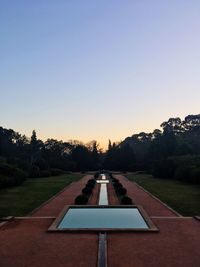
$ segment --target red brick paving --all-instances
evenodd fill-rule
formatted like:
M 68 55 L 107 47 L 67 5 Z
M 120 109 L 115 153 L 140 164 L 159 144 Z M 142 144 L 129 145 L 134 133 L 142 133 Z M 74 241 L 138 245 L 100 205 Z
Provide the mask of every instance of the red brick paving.
M 162 218 L 153 219 L 154 223 L 158 226 L 160 232 L 156 233 L 120 233 L 122 234 L 112 233 L 108 235 L 108 266 L 113 267 L 153 267 L 200 267 L 200 224 L 195 219 L 181 218 L 177 218 L 172 219 Z
M 135 204 L 142 205 L 154 223 L 159 229 L 159 233 L 108 233 L 108 266 L 111 267 L 158 267 L 200 267 L 200 222 L 192 218 L 178 217 L 176 213 L 164 205 L 150 194 L 141 189 L 138 185 L 130 181 L 122 175 L 115 175 L 127 190 L 127 194 L 132 198 Z
M 100 184 L 96 184 L 93 190 L 92 196 L 90 198 L 88 202 L 89 205 L 98 205 L 99 195 L 100 188 Z
M 111 205 L 119 205 L 119 202 L 114 189 L 111 183 L 110 183 L 108 184 L 107 185 L 108 199 L 108 203 Z
M 49 202 L 42 206 L 39 210 L 35 211 L 30 219 L 17 219 L 0 227 L 0 266 L 3 267 L 61 267 L 95 267 L 97 263 L 98 237 L 98 233 L 50 233 L 46 231 L 53 221 L 53 218 L 34 218 L 40 216 L 57 216 L 65 205 L 73 204 L 75 198 L 81 191 L 87 181 L 92 176 L 86 176 L 81 180 L 71 185 Z M 138 233 L 134 232 L 128 233 L 108 233 L 108 267 L 200 267 L 200 223 L 198 220 L 191 218 L 178 217 L 174 212 L 169 209 L 135 184 L 129 181 L 121 175 L 117 177 L 127 189 L 129 196 L 134 199 L 135 203 L 142 205 L 153 221 L 159 229 L 159 233 Z M 108 190 L 110 204 L 118 204 L 118 201 L 111 185 L 109 183 Z M 96 186 L 88 204 L 96 204 L 98 200 L 99 185 Z
M 96 233 L 84 234 L 47 233 L 46 231 L 53 221 L 52 219 L 34 219 L 16 220 L 1 228 L 0 237 L 0 266 L 3 267 L 64 267 L 73 267 L 96 266 L 98 246 L 98 237 Z

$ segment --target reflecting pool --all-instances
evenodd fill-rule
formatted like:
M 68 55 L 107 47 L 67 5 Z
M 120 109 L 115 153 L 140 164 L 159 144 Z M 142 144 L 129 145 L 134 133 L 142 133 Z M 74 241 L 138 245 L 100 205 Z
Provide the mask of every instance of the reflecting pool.
M 93 229 L 103 228 L 110 229 L 114 228 L 117 229 L 134 229 L 132 228 L 139 229 L 147 229 L 149 228 L 143 217 L 138 209 L 139 208 L 129 208 L 109 207 L 99 207 L 77 208 L 70 208 L 64 216 L 58 226 L 58 229 Z

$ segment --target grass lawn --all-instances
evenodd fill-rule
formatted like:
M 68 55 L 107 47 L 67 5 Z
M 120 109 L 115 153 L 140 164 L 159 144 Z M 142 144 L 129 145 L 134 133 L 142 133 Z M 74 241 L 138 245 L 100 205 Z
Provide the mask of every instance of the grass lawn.
M 150 175 L 142 174 L 131 174 L 126 176 L 128 179 L 137 183 L 143 187 L 148 191 L 157 197 L 162 201 L 184 216 L 189 216 L 200 215 L 200 185 L 195 185 L 187 184 L 179 181 L 167 180 L 155 178 Z
M 79 174 L 65 174 L 65 175 L 43 178 L 34 178 L 26 180 L 22 185 L 10 188 L 0 190 L 0 217 L 9 216 L 22 216 L 27 214 L 57 193 L 72 182 L 79 180 L 83 175 Z

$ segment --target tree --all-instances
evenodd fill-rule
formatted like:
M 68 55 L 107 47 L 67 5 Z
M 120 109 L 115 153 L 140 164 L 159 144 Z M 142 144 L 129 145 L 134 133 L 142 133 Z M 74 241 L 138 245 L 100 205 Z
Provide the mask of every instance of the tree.
M 33 147 L 37 146 L 37 138 L 36 131 L 34 130 L 32 131 L 31 142 L 30 143 L 32 147 Z
M 170 118 L 167 122 L 163 122 L 161 125 L 161 126 L 163 129 L 163 131 L 172 132 L 176 135 L 180 135 L 178 134 L 182 133 L 183 130 L 182 123 L 181 119 L 178 117 L 176 118 Z
M 71 156 L 72 162 L 73 160 L 76 164 L 76 169 L 79 171 L 85 171 L 90 169 L 92 164 L 91 163 L 91 153 L 88 149 L 88 148 L 82 145 L 76 145 L 72 151 Z
M 112 148 L 112 144 L 110 138 L 109 141 L 108 146 L 108 150 L 109 152 Z
M 34 130 L 33 129 L 30 143 L 31 154 L 30 152 L 31 156 L 31 160 L 30 158 L 31 165 L 35 165 L 33 164 L 35 163 L 37 159 L 41 157 L 41 150 L 44 145 L 42 141 L 37 139 L 36 131 Z

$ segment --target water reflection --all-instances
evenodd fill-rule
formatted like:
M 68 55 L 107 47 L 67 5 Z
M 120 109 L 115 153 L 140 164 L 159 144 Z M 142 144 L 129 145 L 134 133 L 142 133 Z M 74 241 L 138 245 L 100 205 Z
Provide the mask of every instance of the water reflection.
M 128 228 L 147 229 L 149 228 L 142 216 L 137 208 L 116 208 L 106 207 L 104 208 L 100 207 L 98 208 L 70 208 L 67 213 L 62 220 L 58 227 L 59 229 L 76 228 L 84 229 L 87 228 Z

